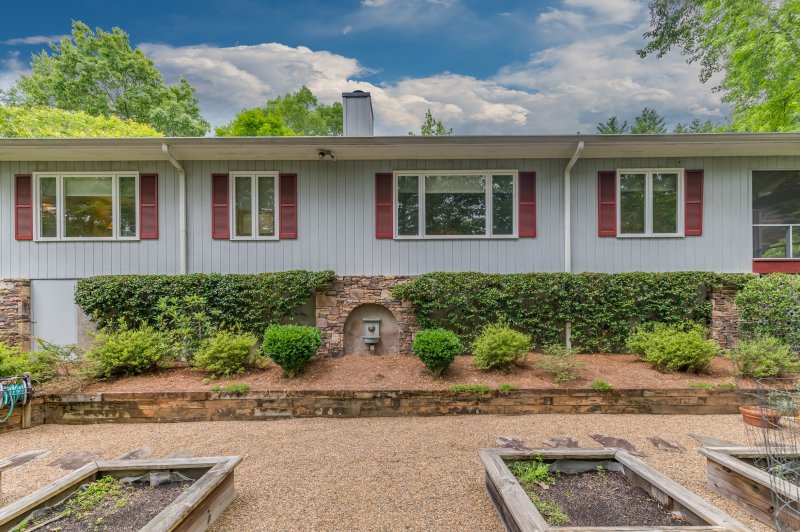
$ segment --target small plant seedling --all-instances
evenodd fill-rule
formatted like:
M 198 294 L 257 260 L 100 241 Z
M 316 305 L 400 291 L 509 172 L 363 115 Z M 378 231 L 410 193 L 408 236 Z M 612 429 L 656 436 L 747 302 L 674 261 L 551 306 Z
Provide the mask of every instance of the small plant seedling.
M 596 471 L 599 477 L 603 479 L 607 484 L 608 481 L 606 471 L 601 464 L 596 467 Z
M 492 388 L 489 386 L 481 384 L 458 384 L 450 386 L 449 390 L 454 393 L 482 394 L 491 392 Z
M 611 384 L 603 380 L 595 380 L 590 384 L 590 388 L 594 390 L 612 390 L 615 388 Z
M 521 462 L 515 462 L 510 467 L 511 471 L 519 480 L 522 485 L 528 489 L 532 489 L 535 486 L 546 488 L 554 483 L 555 479 L 550 473 L 549 468 L 549 464 L 544 463 L 541 457 L 537 456 L 536 460 Z
M 549 524 L 555 526 L 565 526 L 569 524 L 570 520 L 568 516 L 556 503 L 544 501 L 534 492 L 529 492 L 528 494 L 531 501 Z
M 502 394 L 508 394 L 508 393 L 517 389 L 517 386 L 513 384 L 507 383 L 503 383 L 498 386 L 498 391 Z

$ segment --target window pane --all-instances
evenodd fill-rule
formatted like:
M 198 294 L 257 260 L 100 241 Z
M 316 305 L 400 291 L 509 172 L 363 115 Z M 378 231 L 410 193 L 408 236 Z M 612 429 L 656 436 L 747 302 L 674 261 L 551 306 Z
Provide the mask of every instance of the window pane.
M 57 238 L 57 190 L 55 177 L 39 178 L 40 224 L 40 232 L 39 236 L 42 238 Z
M 119 178 L 119 204 L 120 208 L 119 221 L 120 226 L 119 233 L 119 237 L 135 237 L 137 225 L 136 198 L 136 180 L 134 176 L 123 176 Z
M 493 221 L 492 230 L 494 235 L 509 235 L 513 234 L 513 176 L 507 175 L 494 175 L 492 181 L 492 213 Z
M 275 194 L 274 177 L 270 176 L 258 176 L 258 226 L 259 236 L 275 236 Z
M 620 175 L 620 232 L 624 234 L 641 234 L 645 232 L 645 188 L 646 174 L 624 173 Z
M 397 219 L 398 235 L 403 236 L 415 236 L 419 235 L 419 192 L 418 190 L 419 176 L 397 176 Z
M 654 173 L 652 177 L 653 197 L 653 233 L 658 234 L 673 234 L 678 232 L 677 226 L 678 175 L 674 173 Z
M 477 235 L 484 235 L 486 231 L 486 176 L 480 175 L 449 175 L 447 176 L 425 176 L 425 230 L 427 235 L 462 235 L 466 236 Z
M 109 238 L 113 236 L 113 204 L 112 193 L 113 181 L 111 176 L 93 177 L 92 176 L 64 177 L 64 217 L 65 221 L 64 236 L 74 238 Z
M 783 226 L 779 227 L 753 227 L 753 248 L 754 258 L 786 258 L 790 256 L 787 252 L 787 245 L 789 230 L 789 226 Z
M 800 169 L 790 171 L 753 171 L 753 224 L 800 224 Z
M 235 199 L 234 212 L 235 236 L 252 236 L 252 201 L 251 178 L 248 176 L 237 176 L 235 179 Z

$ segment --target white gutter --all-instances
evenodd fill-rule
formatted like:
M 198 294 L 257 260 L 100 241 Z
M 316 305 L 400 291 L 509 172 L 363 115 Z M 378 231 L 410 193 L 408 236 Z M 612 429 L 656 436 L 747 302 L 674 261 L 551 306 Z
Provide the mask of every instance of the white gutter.
M 564 171 L 564 244 L 565 248 L 564 257 L 564 271 L 568 273 L 572 272 L 571 243 L 571 171 L 581 154 L 584 148 L 584 142 L 579 140 L 575 152 L 569 161 Z M 565 342 L 567 349 L 572 349 L 571 338 L 571 322 L 565 323 Z
M 173 157 L 168 144 L 162 143 L 162 150 L 171 164 L 176 168 L 179 178 L 179 245 L 180 267 L 180 274 L 187 274 L 187 264 L 188 251 L 187 246 L 187 230 L 186 217 L 187 207 L 186 203 L 187 199 L 186 190 L 186 174 L 182 165 Z
M 575 152 L 569 161 L 564 171 L 564 243 L 565 247 L 564 264 L 564 271 L 568 273 L 572 271 L 571 245 L 571 172 L 584 148 L 584 141 L 579 141 Z

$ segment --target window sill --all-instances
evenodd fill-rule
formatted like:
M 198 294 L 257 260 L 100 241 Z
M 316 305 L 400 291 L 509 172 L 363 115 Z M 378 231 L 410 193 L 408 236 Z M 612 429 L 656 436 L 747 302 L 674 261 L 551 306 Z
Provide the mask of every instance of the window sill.
M 32 240 L 37 243 L 51 243 L 68 242 L 72 243 L 79 242 L 86 242 L 90 243 L 95 242 L 140 242 L 142 239 L 138 238 L 66 238 L 56 239 L 40 238 Z
M 446 241 L 461 240 L 516 240 L 520 238 L 516 235 L 498 236 L 460 236 L 426 236 L 422 237 L 418 236 L 397 236 L 393 237 L 393 240 L 402 241 L 415 241 L 442 240 Z
M 683 234 L 649 234 L 651 235 L 643 234 L 618 234 L 615 238 L 624 239 L 681 239 L 686 236 Z
M 273 237 L 237 237 L 228 239 L 232 242 L 266 242 L 277 241 L 281 239 L 277 236 Z

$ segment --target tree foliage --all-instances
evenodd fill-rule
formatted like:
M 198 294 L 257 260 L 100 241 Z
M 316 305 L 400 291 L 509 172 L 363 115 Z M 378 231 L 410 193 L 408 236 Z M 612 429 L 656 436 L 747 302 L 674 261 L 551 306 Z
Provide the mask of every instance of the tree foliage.
M 93 116 L 81 111 L 67 111 L 59 109 L 42 107 L 0 106 L 0 138 L 64 137 L 77 138 L 102 137 L 145 137 L 162 136 L 160 132 L 148 125 L 113 117 Z
M 343 134 L 343 106 L 338 101 L 330 105 L 321 104 L 308 87 L 303 86 L 299 91 L 269 100 L 264 107 L 243 110 L 228 124 L 216 129 L 216 135 L 223 136 L 338 136 Z
M 723 100 L 731 104 L 733 108 L 732 129 L 743 131 L 788 131 L 800 129 L 800 8 L 800 0 L 650 0 L 651 30 L 643 34 L 648 41 L 645 47 L 637 52 L 643 57 L 652 54 L 662 57 L 674 47 L 679 48 L 689 63 L 698 63 L 700 67 L 700 79 L 704 84 L 719 72 L 722 78 L 713 88 L 723 93 Z
M 75 21 L 72 28 L 72 35 L 50 45 L 50 53 L 44 51 L 32 57 L 32 74 L 22 76 L 4 97 L 6 103 L 19 105 L 53 107 L 70 111 L 82 111 L 94 116 L 117 117 L 149 125 L 168 136 L 202 136 L 208 131 L 209 125 L 201 116 L 194 88 L 183 78 L 175 85 L 166 85 L 160 73 L 142 52 L 131 48 L 127 34 L 118 27 L 107 33 L 98 27 L 94 33 L 85 23 Z
M 428 109 L 425 114 L 425 118 L 421 127 L 420 136 L 447 136 L 451 135 L 453 131 L 452 128 L 446 128 L 441 120 L 436 120 L 433 116 L 430 109 Z M 408 135 L 415 136 L 416 134 L 410 131 Z
M 667 132 L 665 125 L 665 118 L 652 108 L 645 107 L 638 116 L 634 119 L 634 123 L 631 129 L 631 133 L 636 134 L 663 134 Z
M 721 128 L 709 120 L 702 121 L 696 118 L 688 123 L 678 123 L 672 133 L 681 134 L 711 133 L 716 131 Z
M 616 114 L 605 121 L 597 124 L 597 133 L 602 134 L 623 134 L 628 132 L 628 124 L 627 120 L 620 123 Z

